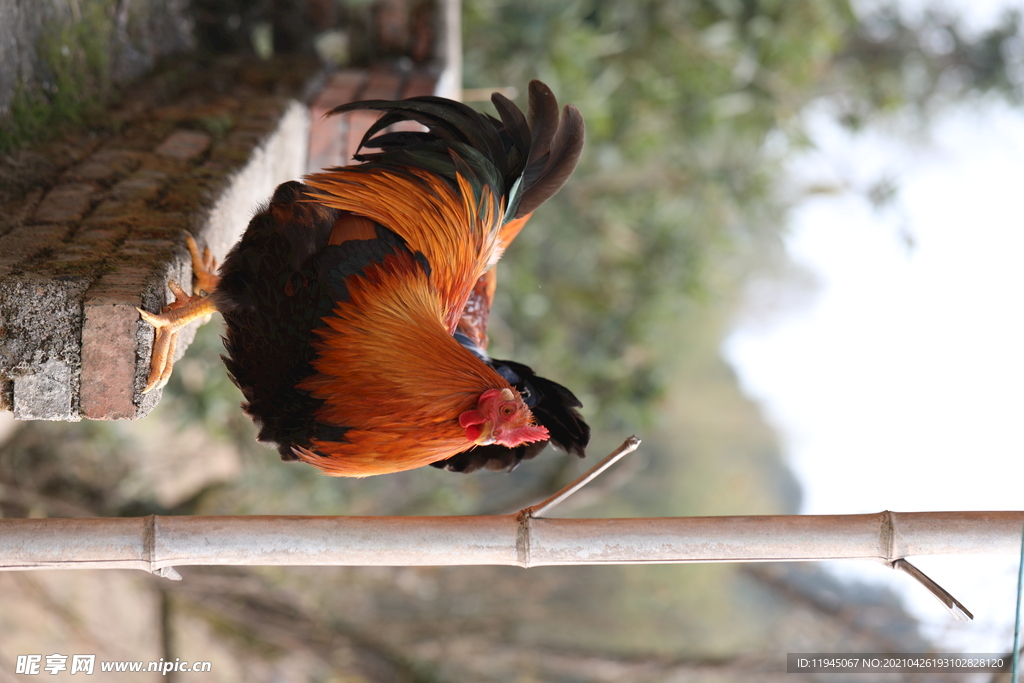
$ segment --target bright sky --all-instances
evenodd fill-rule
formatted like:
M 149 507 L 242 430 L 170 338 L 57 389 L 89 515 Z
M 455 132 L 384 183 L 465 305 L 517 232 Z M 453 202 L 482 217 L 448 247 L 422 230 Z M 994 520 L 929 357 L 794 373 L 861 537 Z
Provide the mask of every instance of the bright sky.
M 940 120 L 929 142 L 913 144 L 879 132 L 852 137 L 819 116 L 811 118 L 819 152 L 807 155 L 792 167 L 798 184 L 841 183 L 862 189 L 881 176 L 895 177 L 901 190 L 893 210 L 877 214 L 861 196 L 849 193 L 809 200 L 794 213 L 787 248 L 793 259 L 816 275 L 818 290 L 801 305 L 776 316 L 771 324 L 740 324 L 723 349 L 749 394 L 759 400 L 779 433 L 805 493 L 804 514 L 898 511 L 1024 509 L 1024 124 L 1024 113 L 992 104 L 957 111 Z M 975 613 L 976 621 L 963 627 L 952 619 L 941 605 L 908 577 L 872 564 L 836 563 L 835 571 L 884 580 L 901 592 L 910 608 L 926 622 L 927 633 L 967 652 L 1009 651 L 1011 644 L 1017 563 L 1013 557 L 961 557 L 912 560 Z M 915 244 L 909 248 L 903 234 L 910 234 Z

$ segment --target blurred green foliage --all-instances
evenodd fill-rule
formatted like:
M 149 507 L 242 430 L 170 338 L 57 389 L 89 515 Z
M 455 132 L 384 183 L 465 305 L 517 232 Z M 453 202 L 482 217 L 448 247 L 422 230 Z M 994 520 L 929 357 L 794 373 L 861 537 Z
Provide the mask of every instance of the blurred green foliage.
M 849 128 L 857 129 L 877 118 L 880 112 L 910 114 L 916 125 L 926 128 L 931 117 L 947 107 L 982 96 L 994 95 L 1019 106 L 1024 95 L 1024 26 L 1020 9 L 1008 5 L 996 23 L 983 29 L 968 29 L 960 17 L 943 6 L 923 7 L 914 18 L 908 18 L 896 2 L 882 5 L 851 27 L 844 49 L 836 58 L 835 69 L 842 77 L 828 80 L 821 89 L 831 97 L 836 117 Z
M 562 101 L 575 103 L 586 116 L 588 140 L 582 164 L 566 188 L 537 214 L 503 260 L 497 307 L 501 320 L 492 333 L 494 355 L 513 354 L 544 373 L 555 367 L 570 386 L 580 391 L 589 415 L 609 430 L 634 429 L 650 423 L 650 407 L 664 394 L 701 306 L 732 308 L 743 284 L 754 272 L 779 266 L 787 208 L 777 189 L 787 157 L 808 145 L 802 114 L 811 103 L 823 104 L 843 122 L 854 127 L 908 105 L 922 115 L 976 93 L 994 91 L 1012 98 L 1020 91 L 1013 72 L 1024 56 L 1018 13 L 1008 13 L 1000 25 L 978 36 L 970 35 L 956 18 L 932 11 L 913 17 L 884 4 L 862 19 L 845 0 L 644 0 L 578 0 L 571 2 L 465 0 L 464 7 L 465 80 L 468 87 L 517 86 L 524 106 L 525 84 L 533 77 L 547 82 Z
M 95 117 L 112 94 L 110 72 L 110 43 L 114 27 L 110 18 L 111 3 L 91 0 L 80 6 L 78 20 L 52 23 L 41 34 L 38 43 L 38 56 L 47 74 L 42 84 L 19 84 L 0 129 L 0 153 L 49 136 L 70 126 L 79 125 Z
M 164 0 L 74 0 L 67 2 L 6 3 L 3 11 L 4 23 L 0 25 L 0 42 L 3 46 L 3 62 L 0 66 L 0 155 L 12 153 L 33 144 L 87 128 L 93 132 L 116 132 L 119 126 L 117 117 L 104 116 L 105 109 L 120 102 L 130 102 L 135 91 L 133 82 L 151 72 L 159 59 L 193 46 L 193 23 L 189 3 Z
M 578 105 L 587 120 L 589 142 L 581 166 L 567 188 L 542 209 L 505 258 L 497 311 L 515 334 L 493 334 L 498 357 L 504 348 L 537 364 L 559 367 L 585 395 L 589 414 L 608 429 L 635 429 L 648 423 L 652 404 L 661 395 L 686 344 L 687 327 L 696 321 L 697 307 L 730 301 L 751 266 L 751 257 L 773 259 L 784 222 L 784 209 L 773 196 L 773 185 L 787 146 L 765 144 L 773 133 L 794 138 L 794 115 L 814 94 L 815 78 L 841 48 L 844 29 L 854 20 L 846 3 L 805 1 L 781 3 L 618 2 L 514 3 L 473 0 L 466 3 L 465 62 L 467 84 L 475 86 L 514 84 L 521 87 L 533 76 L 547 82 L 561 99 Z

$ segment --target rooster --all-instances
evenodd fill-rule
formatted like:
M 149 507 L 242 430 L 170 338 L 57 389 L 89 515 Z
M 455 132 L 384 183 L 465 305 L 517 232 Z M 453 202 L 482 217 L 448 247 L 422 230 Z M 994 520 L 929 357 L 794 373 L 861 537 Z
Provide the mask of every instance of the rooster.
M 486 357 L 486 321 L 493 292 L 493 266 L 535 209 L 560 189 L 576 166 L 584 141 L 584 121 L 575 106 L 560 108 L 548 87 L 535 80 L 530 84 L 528 117 L 500 93 L 491 97 L 500 120 L 448 99 L 427 96 L 400 101 L 364 101 L 337 107 L 332 115 L 365 108 L 383 113 L 361 141 L 360 165 L 330 169 L 278 187 L 267 207 L 255 216 L 215 277 L 213 260 L 188 239 L 197 280 L 193 297 L 172 286 L 176 299 L 160 316 L 139 311 L 157 329 L 148 390 L 168 381 L 177 331 L 191 320 L 219 310 L 226 321 L 225 365 L 245 398 L 243 407 L 259 428 L 259 440 L 276 444 L 283 459 L 305 461 L 332 475 L 358 477 L 395 472 L 435 463 L 459 471 L 515 464 L 534 455 L 552 438 L 565 449 L 581 456 L 590 432 L 574 409 L 580 403 L 561 385 L 537 377 L 525 366 Z M 424 125 L 428 132 L 387 132 L 391 124 L 412 120 Z

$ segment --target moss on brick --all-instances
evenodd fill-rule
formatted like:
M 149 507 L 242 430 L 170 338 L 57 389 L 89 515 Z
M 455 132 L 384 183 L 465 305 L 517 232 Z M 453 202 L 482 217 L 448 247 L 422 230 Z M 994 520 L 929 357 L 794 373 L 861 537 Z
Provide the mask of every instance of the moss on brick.
M 37 46 L 39 56 L 50 72 L 50 81 L 45 88 L 33 88 L 21 82 L 12 101 L 7 119 L 0 127 L 0 152 L 5 152 L 62 131 L 70 126 L 93 120 L 114 94 L 110 70 L 110 38 L 114 29 L 105 2 L 89 2 L 81 4 L 80 21 L 54 24 L 44 31 Z

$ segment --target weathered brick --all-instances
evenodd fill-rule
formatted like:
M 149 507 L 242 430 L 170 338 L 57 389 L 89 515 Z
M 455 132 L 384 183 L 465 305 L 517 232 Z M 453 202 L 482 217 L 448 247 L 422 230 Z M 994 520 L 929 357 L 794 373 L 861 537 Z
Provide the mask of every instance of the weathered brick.
M 94 257 L 100 261 L 105 261 L 115 252 L 120 240 L 119 236 L 109 231 L 93 232 L 86 236 L 77 233 L 75 242 L 56 254 L 56 256 L 65 253 L 82 253 Z
M 43 363 L 31 374 L 15 377 L 13 381 L 13 411 L 17 420 L 63 420 L 72 421 L 80 419 L 74 411 L 74 373 L 71 365 L 56 359 L 52 359 Z
M 428 3 L 415 3 L 411 9 L 410 27 L 411 37 L 408 47 L 408 55 L 416 64 L 424 64 L 433 60 L 438 42 L 437 30 L 438 24 L 436 13 L 436 7 Z
M 14 270 L 21 262 L 21 258 L 11 257 L 1 253 L 0 254 L 0 280 Z
M 36 265 L 33 270 L 36 274 L 51 276 L 73 276 L 77 278 L 93 279 L 101 272 L 103 264 L 108 255 L 89 248 L 85 245 L 68 245 L 49 255 L 43 262 Z
M 63 274 L 26 273 L 0 280 L 0 320 L 5 328 L 6 338 L 0 358 L 0 373 L 13 380 L 13 411 L 17 419 L 77 420 L 80 356 L 80 335 L 83 297 L 90 281 L 86 278 Z
M 228 135 L 225 141 L 228 145 L 240 149 L 247 149 L 249 156 L 257 145 L 258 146 L 265 136 L 264 131 L 242 128 L 237 128 Z
M 391 71 L 371 70 L 368 82 L 363 90 L 359 95 L 359 99 L 380 99 L 391 100 L 399 97 L 402 80 L 398 73 Z M 345 115 L 347 129 L 346 156 L 344 163 L 351 163 L 351 157 L 357 152 L 360 142 L 367 131 L 380 116 L 379 112 L 367 111 L 356 111 Z
M 364 87 L 368 77 L 366 70 L 356 69 L 343 69 L 333 73 L 321 93 L 315 98 L 313 106 L 323 107 L 329 109 L 355 100 L 360 89 Z
M 50 248 L 57 244 L 61 243 L 70 230 L 69 226 L 65 224 L 49 225 L 43 225 L 25 226 L 17 228 L 0 238 L 0 253 L 6 257 L 15 256 L 19 258 L 27 258 L 46 248 Z
M 401 0 L 379 0 L 375 5 L 374 18 L 374 25 L 375 41 L 381 50 L 386 54 L 406 54 L 410 42 L 409 9 L 408 3 Z
M 224 140 L 216 145 L 211 152 L 207 163 L 211 164 L 211 168 L 232 169 L 236 169 L 239 164 L 243 164 L 250 158 L 252 151 L 251 147 L 246 140 L 238 141 L 232 141 Z
M 92 198 L 98 190 L 94 185 L 85 183 L 71 183 L 56 186 L 48 192 L 36 210 L 33 217 L 35 223 L 50 223 L 78 221 L 88 212 Z
M 84 258 L 94 259 L 103 259 L 105 255 L 96 251 L 91 244 L 74 243 L 66 244 L 54 251 L 50 258 L 52 260 L 80 260 Z
M 76 242 L 88 245 L 92 248 L 103 248 L 107 245 L 114 245 L 127 234 L 128 226 L 122 222 L 117 223 L 113 222 L 102 223 L 98 222 L 84 225 L 79 230 L 75 237 Z
M 138 171 L 154 171 L 172 175 L 181 171 L 182 167 L 182 162 L 172 157 L 163 156 L 153 153 L 145 153 L 141 155 L 141 161 Z
M 286 101 L 275 99 L 252 103 L 238 120 L 237 127 L 253 129 L 272 130 L 279 120 Z
M 215 195 L 218 191 L 218 189 L 223 187 L 229 183 L 231 175 L 235 170 L 235 166 L 225 163 L 223 159 L 214 158 L 211 153 L 211 158 L 204 162 L 202 166 L 194 170 L 194 176 L 211 192 Z
M 153 170 L 140 170 L 119 182 L 111 188 L 111 196 L 116 199 L 146 201 L 156 197 L 169 179 L 169 175 L 163 171 Z
M 138 166 L 141 160 L 139 154 L 133 151 L 117 149 L 105 149 L 97 152 L 83 162 L 66 172 L 65 178 L 84 181 L 106 181 L 125 175 Z
M 41 225 L 37 226 L 24 226 L 13 229 L 0 239 L 0 280 L 14 269 L 45 249 L 49 249 L 61 244 L 63 239 L 70 232 L 70 225 Z
M 393 100 L 399 97 L 404 79 L 402 75 L 390 67 L 373 67 L 368 72 L 368 78 L 365 88 L 359 95 L 359 99 L 384 99 Z
M 209 135 L 196 131 L 180 129 L 175 131 L 156 148 L 156 153 L 167 157 L 182 160 L 190 160 L 204 153 L 210 147 L 211 139 Z
M 83 312 L 80 406 L 82 417 L 92 419 L 135 419 L 137 411 L 134 401 L 134 387 L 136 371 L 136 332 L 139 316 L 134 304 L 111 304 L 98 297 L 87 296 Z
M 145 216 L 139 222 L 134 224 L 130 235 L 136 239 L 163 239 L 178 242 L 181 238 L 182 231 L 193 229 L 194 216 L 176 212 L 158 212 L 154 211 Z
M 311 125 L 307 168 L 309 172 L 315 172 L 328 167 L 342 165 L 352 156 L 348 149 L 346 116 L 326 116 L 326 114 L 337 106 L 351 102 L 356 99 L 356 95 L 364 86 L 366 79 L 366 72 L 361 70 L 342 70 L 332 76 L 325 88 L 311 106 Z
M 102 181 L 110 179 L 119 174 L 117 169 L 101 162 L 95 161 L 91 159 L 71 169 L 64 174 L 64 179 L 68 180 L 87 181 Z
M 167 254 L 173 253 L 177 247 L 177 242 L 169 239 L 137 238 L 133 237 L 124 241 L 117 252 L 117 256 L 147 256 Z
M 358 111 L 345 114 L 346 156 L 343 161 L 344 166 L 355 162 L 352 157 L 360 151 L 360 143 L 368 130 L 380 115 L 374 112 Z
M 316 172 L 324 168 L 343 165 L 347 156 L 346 138 L 343 117 L 339 116 L 324 118 L 323 114 L 328 110 L 318 110 L 314 109 L 307 160 L 307 172 Z
M 4 235 L 9 231 L 25 223 L 33 213 L 40 202 L 44 194 L 43 188 L 35 188 L 30 190 L 21 198 L 8 201 L 0 212 L 0 235 Z
M 190 117 L 194 121 L 211 120 L 220 120 L 225 123 L 234 118 L 240 107 L 240 103 L 237 99 L 229 97 L 225 97 L 215 102 L 199 106 L 191 110 Z
M 134 260 L 115 262 L 114 268 L 106 273 L 91 285 L 86 296 L 86 305 L 112 305 L 125 304 L 133 307 L 141 305 L 141 293 L 144 286 L 154 275 L 158 268 L 150 263 Z
M 90 218 L 103 219 L 119 219 L 128 220 L 132 217 L 147 212 L 147 208 L 145 202 L 137 199 L 124 199 L 110 198 L 103 201 L 95 208 Z
M 413 97 L 432 95 L 435 93 L 437 82 L 437 76 L 428 72 L 416 71 L 409 75 L 402 89 L 401 98 L 403 99 Z
M 0 412 L 10 412 L 14 410 L 13 394 L 14 382 L 9 380 L 0 379 Z
M 194 212 L 201 207 L 214 189 L 210 184 L 201 182 L 198 178 L 186 176 L 178 179 L 168 187 L 165 193 L 157 203 L 162 212 L 172 213 L 170 212 L 190 214 Z
M 118 303 L 139 298 L 139 288 L 145 285 L 152 270 L 152 264 L 147 264 L 137 273 L 129 273 L 119 272 L 115 274 L 106 273 L 90 291 L 90 297 L 105 303 Z

